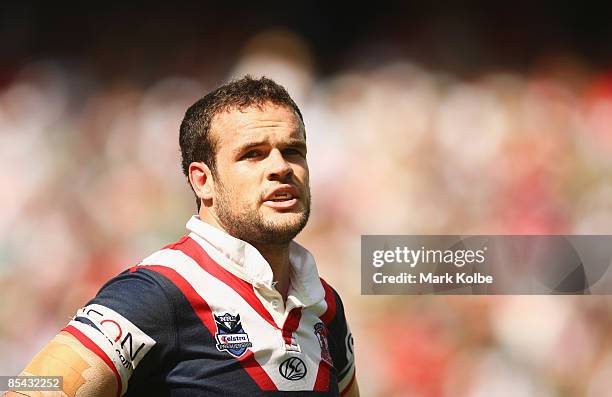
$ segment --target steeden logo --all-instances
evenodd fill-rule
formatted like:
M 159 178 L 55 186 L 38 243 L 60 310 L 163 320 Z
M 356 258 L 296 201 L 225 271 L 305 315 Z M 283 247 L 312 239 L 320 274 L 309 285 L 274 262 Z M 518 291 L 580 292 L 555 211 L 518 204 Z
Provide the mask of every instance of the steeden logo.
M 282 362 L 279 367 L 279 371 L 282 376 L 286 379 L 293 381 L 297 381 L 305 377 L 307 372 L 306 366 L 304 362 L 300 358 L 296 357 L 291 357 Z

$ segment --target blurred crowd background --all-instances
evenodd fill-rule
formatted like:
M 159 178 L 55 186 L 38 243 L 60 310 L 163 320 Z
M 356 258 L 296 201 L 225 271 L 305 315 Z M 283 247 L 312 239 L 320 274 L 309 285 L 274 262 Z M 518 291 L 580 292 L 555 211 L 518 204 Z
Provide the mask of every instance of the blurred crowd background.
M 271 7 L 212 4 L 120 7 L 89 4 L 61 10 L 54 5 L 6 4 L 0 6 L 0 337 L 0 375 L 17 374 L 30 359 L 108 279 L 184 233 L 184 223 L 197 209 L 179 165 L 178 128 L 186 107 L 217 85 L 246 73 L 269 76 L 288 88 L 304 114 L 308 137 L 313 207 L 310 223 L 298 239 L 316 255 L 321 275 L 340 290 L 355 338 L 358 378 L 363 396 L 547 396 L 609 396 L 612 373 L 612 300 L 607 296 L 360 296 L 360 235 L 371 234 L 612 234 L 612 31 L 609 8 L 520 2 L 502 4 L 448 2 L 444 5 L 374 4 L 343 6 L 319 2 Z

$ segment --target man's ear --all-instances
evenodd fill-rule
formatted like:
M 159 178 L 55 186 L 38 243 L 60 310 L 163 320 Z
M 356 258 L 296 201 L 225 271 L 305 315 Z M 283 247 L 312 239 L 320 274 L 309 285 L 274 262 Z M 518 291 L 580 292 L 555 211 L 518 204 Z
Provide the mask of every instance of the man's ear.
M 210 168 L 203 162 L 192 162 L 189 166 L 189 181 L 195 193 L 202 201 L 204 205 L 212 203 L 214 188 L 214 182 Z

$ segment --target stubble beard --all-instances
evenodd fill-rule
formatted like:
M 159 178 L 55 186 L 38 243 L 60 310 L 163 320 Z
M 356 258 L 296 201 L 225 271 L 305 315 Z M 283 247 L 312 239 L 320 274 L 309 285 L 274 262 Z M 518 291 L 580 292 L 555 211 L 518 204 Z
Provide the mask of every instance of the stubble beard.
M 222 225 L 230 235 L 247 242 L 255 246 L 281 246 L 289 244 L 293 239 L 306 226 L 310 213 L 310 190 L 308 189 L 306 199 L 303 201 L 304 209 L 296 220 L 295 215 L 299 215 L 292 212 L 293 219 L 283 222 L 272 222 L 264 218 L 257 208 L 244 208 L 233 210 L 231 203 L 232 197 L 240 197 L 240 192 L 234 193 L 217 180 L 216 184 L 217 190 L 215 197 L 216 204 L 215 206 L 217 216 Z

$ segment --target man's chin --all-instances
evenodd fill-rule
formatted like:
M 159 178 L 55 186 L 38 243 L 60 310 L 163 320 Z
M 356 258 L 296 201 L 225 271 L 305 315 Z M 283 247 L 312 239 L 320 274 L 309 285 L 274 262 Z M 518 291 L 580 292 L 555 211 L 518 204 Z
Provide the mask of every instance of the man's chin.
M 300 232 L 306 224 L 307 218 L 304 213 L 300 212 L 301 213 L 289 213 L 277 214 L 273 216 L 266 217 L 264 223 L 264 227 L 268 233 L 290 240 Z
M 277 219 L 273 220 L 269 220 L 265 224 L 265 228 L 272 233 L 276 232 L 282 234 L 287 233 L 291 234 L 292 233 L 298 234 L 306 224 L 302 221 L 302 217 L 296 217 L 293 219 L 282 219 L 284 220 Z

